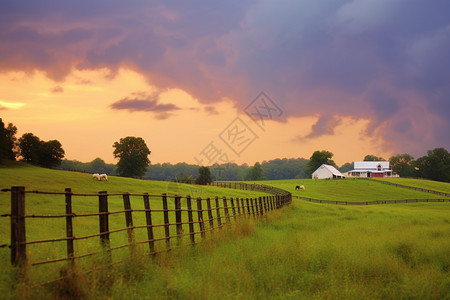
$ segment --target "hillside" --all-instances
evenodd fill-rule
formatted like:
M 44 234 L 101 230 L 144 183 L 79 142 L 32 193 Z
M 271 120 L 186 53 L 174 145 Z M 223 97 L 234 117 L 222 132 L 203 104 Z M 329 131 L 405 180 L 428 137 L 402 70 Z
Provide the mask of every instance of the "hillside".
M 322 200 L 359 202 L 374 201 L 400 200 L 411 199 L 434 199 L 447 198 L 443 196 L 427 193 L 384 184 L 373 180 L 359 179 L 329 180 L 297 179 L 292 180 L 264 181 L 265 184 L 275 186 L 291 192 L 295 196 L 299 196 Z M 449 193 L 450 191 L 446 187 L 450 187 L 450 184 L 430 181 L 430 185 L 442 187 L 440 189 Z M 298 185 L 305 185 L 306 191 L 296 191 L 294 187 Z M 411 179 L 411 184 L 420 186 L 424 180 L 418 180 L 414 182 L 415 179 Z

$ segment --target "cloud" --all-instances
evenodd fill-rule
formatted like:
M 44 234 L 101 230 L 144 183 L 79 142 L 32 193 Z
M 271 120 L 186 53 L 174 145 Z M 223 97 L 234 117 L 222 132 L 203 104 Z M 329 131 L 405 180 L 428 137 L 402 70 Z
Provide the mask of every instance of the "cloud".
M 56 86 L 52 88 L 51 91 L 53 93 L 63 93 L 64 91 L 64 89 L 60 86 Z
M 165 119 L 169 118 L 172 113 L 180 109 L 180 108 L 173 104 L 159 104 L 158 101 L 159 96 L 156 94 L 147 95 L 144 93 L 135 93 L 130 97 L 123 98 L 111 104 L 110 108 L 117 110 L 127 110 L 130 112 L 154 112 L 157 119 Z
M 151 84 L 161 88 L 180 88 L 208 106 L 227 98 L 233 100 L 238 108 L 245 108 L 260 89 L 273 96 L 289 115 L 297 117 L 317 115 L 322 116 L 314 127 L 310 139 L 330 132 L 335 115 L 356 118 L 372 120 L 369 133 L 378 135 L 379 139 L 392 141 L 392 146 L 402 152 L 408 151 L 405 145 L 417 145 L 417 149 L 438 145 L 450 148 L 450 141 L 446 135 L 450 128 L 450 87 L 450 56 L 450 21 L 448 17 L 450 2 L 446 0 L 426 1 L 350 0 L 334 1 L 294 0 L 266 1 L 258 0 L 215 2 L 186 1 L 155 2 L 139 1 L 131 5 L 120 2 L 92 2 L 85 0 L 74 3 L 51 0 L 38 3 L 4 2 L 0 10 L 0 70 L 44 70 L 52 79 L 61 80 L 74 68 L 83 69 L 108 68 L 113 72 L 122 67 L 131 68 L 143 74 Z M 163 105 L 151 99 L 130 96 L 116 102 L 112 108 L 133 111 L 173 112 L 177 106 L 173 104 Z M 404 131 L 424 114 L 431 116 L 425 124 L 428 144 L 420 143 L 415 135 L 411 135 L 405 143 Z M 402 114 L 407 106 L 421 108 L 408 110 L 407 116 Z
M 333 135 L 335 132 L 335 128 L 341 124 L 342 120 L 336 116 L 325 115 L 320 117 L 319 118 L 316 123 L 312 126 L 311 133 L 304 137 L 300 137 L 299 140 L 303 141 L 306 139 L 310 139 L 318 137 L 325 135 Z

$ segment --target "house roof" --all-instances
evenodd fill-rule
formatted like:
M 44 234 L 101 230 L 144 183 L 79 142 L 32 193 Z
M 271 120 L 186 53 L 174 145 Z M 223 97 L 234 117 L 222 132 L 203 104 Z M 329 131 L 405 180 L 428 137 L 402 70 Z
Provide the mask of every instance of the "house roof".
M 334 167 L 330 165 L 324 164 L 322 164 L 315 172 L 320 169 L 323 168 L 325 168 L 330 171 L 333 175 L 344 176 L 343 174 Z
M 377 171 L 379 165 L 381 166 L 381 170 L 389 170 L 390 168 L 390 163 L 387 161 L 355 161 L 354 163 L 354 167 L 355 171 L 361 170 L 368 171 Z

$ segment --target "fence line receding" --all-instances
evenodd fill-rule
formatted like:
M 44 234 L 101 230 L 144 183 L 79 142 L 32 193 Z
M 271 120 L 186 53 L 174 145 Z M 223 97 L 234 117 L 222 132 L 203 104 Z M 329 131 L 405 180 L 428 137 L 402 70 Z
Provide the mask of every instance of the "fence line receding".
M 11 264 L 21 267 L 27 264 L 33 266 L 67 261 L 70 265 L 79 259 L 106 252 L 109 256 L 116 250 L 127 248 L 132 252 L 135 245 L 145 245 L 149 254 L 153 255 L 183 246 L 194 245 L 211 236 L 217 231 L 244 218 L 256 218 L 290 203 L 292 199 L 291 193 L 264 185 L 249 184 L 238 182 L 216 182 L 211 185 L 236 189 L 264 192 L 272 195 L 252 198 L 228 198 L 224 197 L 202 198 L 192 198 L 188 196 L 150 195 L 146 193 L 140 194 L 120 193 L 108 194 L 105 190 L 95 194 L 76 194 L 69 187 L 62 193 L 33 191 L 26 191 L 24 187 L 11 187 L 11 214 L 5 214 L 0 217 L 10 217 L 10 226 L 11 234 L 10 245 L 1 245 L 11 248 Z M 63 195 L 65 210 L 63 214 L 30 214 L 26 208 L 26 195 L 32 193 L 54 198 Z M 64 224 L 64 237 L 48 237 L 41 239 L 27 240 L 27 219 L 35 220 L 50 219 L 58 219 L 60 224 Z M 34 254 L 32 260 L 27 254 L 27 248 L 39 244 L 48 244 L 51 243 L 64 243 L 65 247 L 59 246 L 59 257 L 48 258 L 37 260 Z M 92 208 L 82 211 L 83 206 L 77 207 L 78 200 L 85 197 L 90 200 L 95 197 L 98 202 L 98 211 L 93 212 Z M 42 226 L 42 230 L 53 231 L 52 228 Z M 90 219 L 87 226 L 82 219 Z M 32 232 L 37 231 L 34 225 Z M 89 244 L 86 248 L 82 243 Z

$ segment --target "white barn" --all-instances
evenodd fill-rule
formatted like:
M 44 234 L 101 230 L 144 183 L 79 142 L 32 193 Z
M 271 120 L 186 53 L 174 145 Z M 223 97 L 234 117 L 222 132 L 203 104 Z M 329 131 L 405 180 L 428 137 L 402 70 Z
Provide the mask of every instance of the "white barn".
M 377 177 L 397 177 L 399 176 L 394 174 L 390 168 L 390 163 L 387 161 L 354 161 L 354 169 L 346 173 L 346 177 L 365 177 L 363 178 L 370 177 L 368 178 Z
M 345 178 L 345 176 L 334 167 L 330 165 L 324 164 L 321 165 L 321 166 L 312 173 L 312 179 L 328 179 Z

